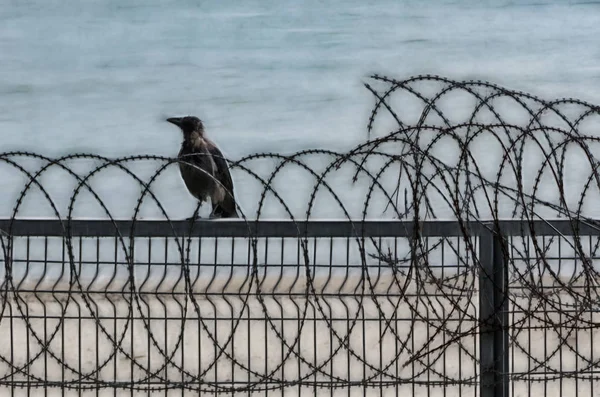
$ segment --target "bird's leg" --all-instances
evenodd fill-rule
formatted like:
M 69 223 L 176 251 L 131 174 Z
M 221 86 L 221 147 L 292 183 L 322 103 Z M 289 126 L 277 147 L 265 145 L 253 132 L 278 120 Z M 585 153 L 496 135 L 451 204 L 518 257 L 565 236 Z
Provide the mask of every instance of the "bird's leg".
M 209 216 L 210 219 L 221 218 L 222 216 L 222 212 L 221 208 L 218 203 L 215 202 L 214 199 L 211 199 L 212 210 Z
M 192 221 L 200 219 L 204 219 L 199 215 L 199 211 L 201 206 L 200 203 L 196 208 L 193 215 L 185 220 Z
M 210 215 L 209 214 L 209 219 L 217 219 L 222 218 L 222 214 L 216 211 L 212 211 Z

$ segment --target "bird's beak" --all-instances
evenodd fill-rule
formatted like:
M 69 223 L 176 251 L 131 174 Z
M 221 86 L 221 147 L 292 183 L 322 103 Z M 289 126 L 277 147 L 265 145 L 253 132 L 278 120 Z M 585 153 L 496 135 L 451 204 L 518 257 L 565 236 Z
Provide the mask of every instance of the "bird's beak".
M 175 125 L 179 127 L 181 127 L 181 124 L 182 118 L 174 117 L 175 118 L 170 118 L 166 119 L 166 121 Z

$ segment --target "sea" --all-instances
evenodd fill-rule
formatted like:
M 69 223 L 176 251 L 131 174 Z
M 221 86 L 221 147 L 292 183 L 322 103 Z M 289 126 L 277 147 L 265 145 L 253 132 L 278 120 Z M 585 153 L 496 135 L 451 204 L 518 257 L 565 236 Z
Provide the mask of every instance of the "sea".
M 277 1 L 107 0 L 4 0 L 0 10 L 0 152 L 23 151 L 54 158 L 82 152 L 112 158 L 134 155 L 176 156 L 182 138 L 179 130 L 164 121 L 171 116 L 195 115 L 203 119 L 207 135 L 217 143 L 232 161 L 256 153 L 292 154 L 300 150 L 325 149 L 345 153 L 368 138 L 367 125 L 376 98 L 364 87 L 372 73 L 402 79 L 421 74 L 433 74 L 455 79 L 481 79 L 548 99 L 572 97 L 600 104 L 600 1 L 431 1 L 387 0 Z M 1 216 L 54 217 L 56 212 L 35 184 L 18 200 L 31 178 L 8 163 L 0 165 L 0 212 Z M 85 188 L 74 194 L 80 182 L 54 166 L 44 174 L 44 185 L 63 218 L 67 216 L 70 201 L 74 203 L 73 217 L 104 217 L 108 215 Z M 131 217 L 140 194 L 140 184 L 113 166 L 93 174 L 94 188 L 114 217 Z M 169 166 L 151 186 L 173 218 L 191 214 L 195 205 L 178 176 L 176 166 Z M 306 216 L 315 176 L 306 176 L 306 182 L 292 171 L 280 173 L 279 192 L 289 194 L 295 216 Z M 266 183 L 239 169 L 234 171 L 238 201 L 249 217 L 257 216 L 258 204 Z M 269 159 L 248 165 L 252 170 L 263 169 L 265 180 L 278 163 Z M 47 162 L 12 156 L 34 174 Z M 289 217 L 284 206 L 276 203 L 262 211 L 264 216 Z M 321 217 L 348 216 L 342 211 L 330 211 L 324 204 L 310 214 Z M 360 216 L 365 196 L 349 198 L 353 216 Z M 128 167 L 157 170 L 162 162 L 128 162 Z M 84 177 L 91 169 L 83 159 L 68 167 Z M 142 217 L 165 217 L 155 204 Z M 341 190 L 352 184 L 349 170 L 338 185 Z M 150 172 L 139 177 L 146 181 L 154 175 Z

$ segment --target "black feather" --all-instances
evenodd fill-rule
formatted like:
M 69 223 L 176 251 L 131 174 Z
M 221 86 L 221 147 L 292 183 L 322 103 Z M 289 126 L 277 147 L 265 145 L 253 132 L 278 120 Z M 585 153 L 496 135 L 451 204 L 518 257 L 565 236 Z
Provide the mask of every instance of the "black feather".
M 213 209 L 210 217 L 238 217 L 235 200 L 233 183 L 227 162 L 218 147 L 211 141 L 204 136 L 204 129 L 201 120 L 192 116 L 180 118 L 171 118 L 167 120 L 181 128 L 184 138 L 178 157 L 180 161 L 180 172 L 189 192 L 202 203 L 210 198 Z

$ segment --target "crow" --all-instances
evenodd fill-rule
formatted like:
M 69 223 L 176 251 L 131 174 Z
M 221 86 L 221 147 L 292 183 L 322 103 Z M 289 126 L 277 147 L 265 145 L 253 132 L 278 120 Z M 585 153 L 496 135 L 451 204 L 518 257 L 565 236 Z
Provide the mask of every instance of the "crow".
M 227 162 L 218 147 L 205 136 L 203 122 L 195 116 L 167 118 L 167 121 L 179 127 L 183 133 L 183 141 L 178 156 L 181 176 L 189 192 L 202 204 L 210 197 L 212 206 L 211 218 L 231 218 L 238 217 L 235 200 L 233 183 Z

